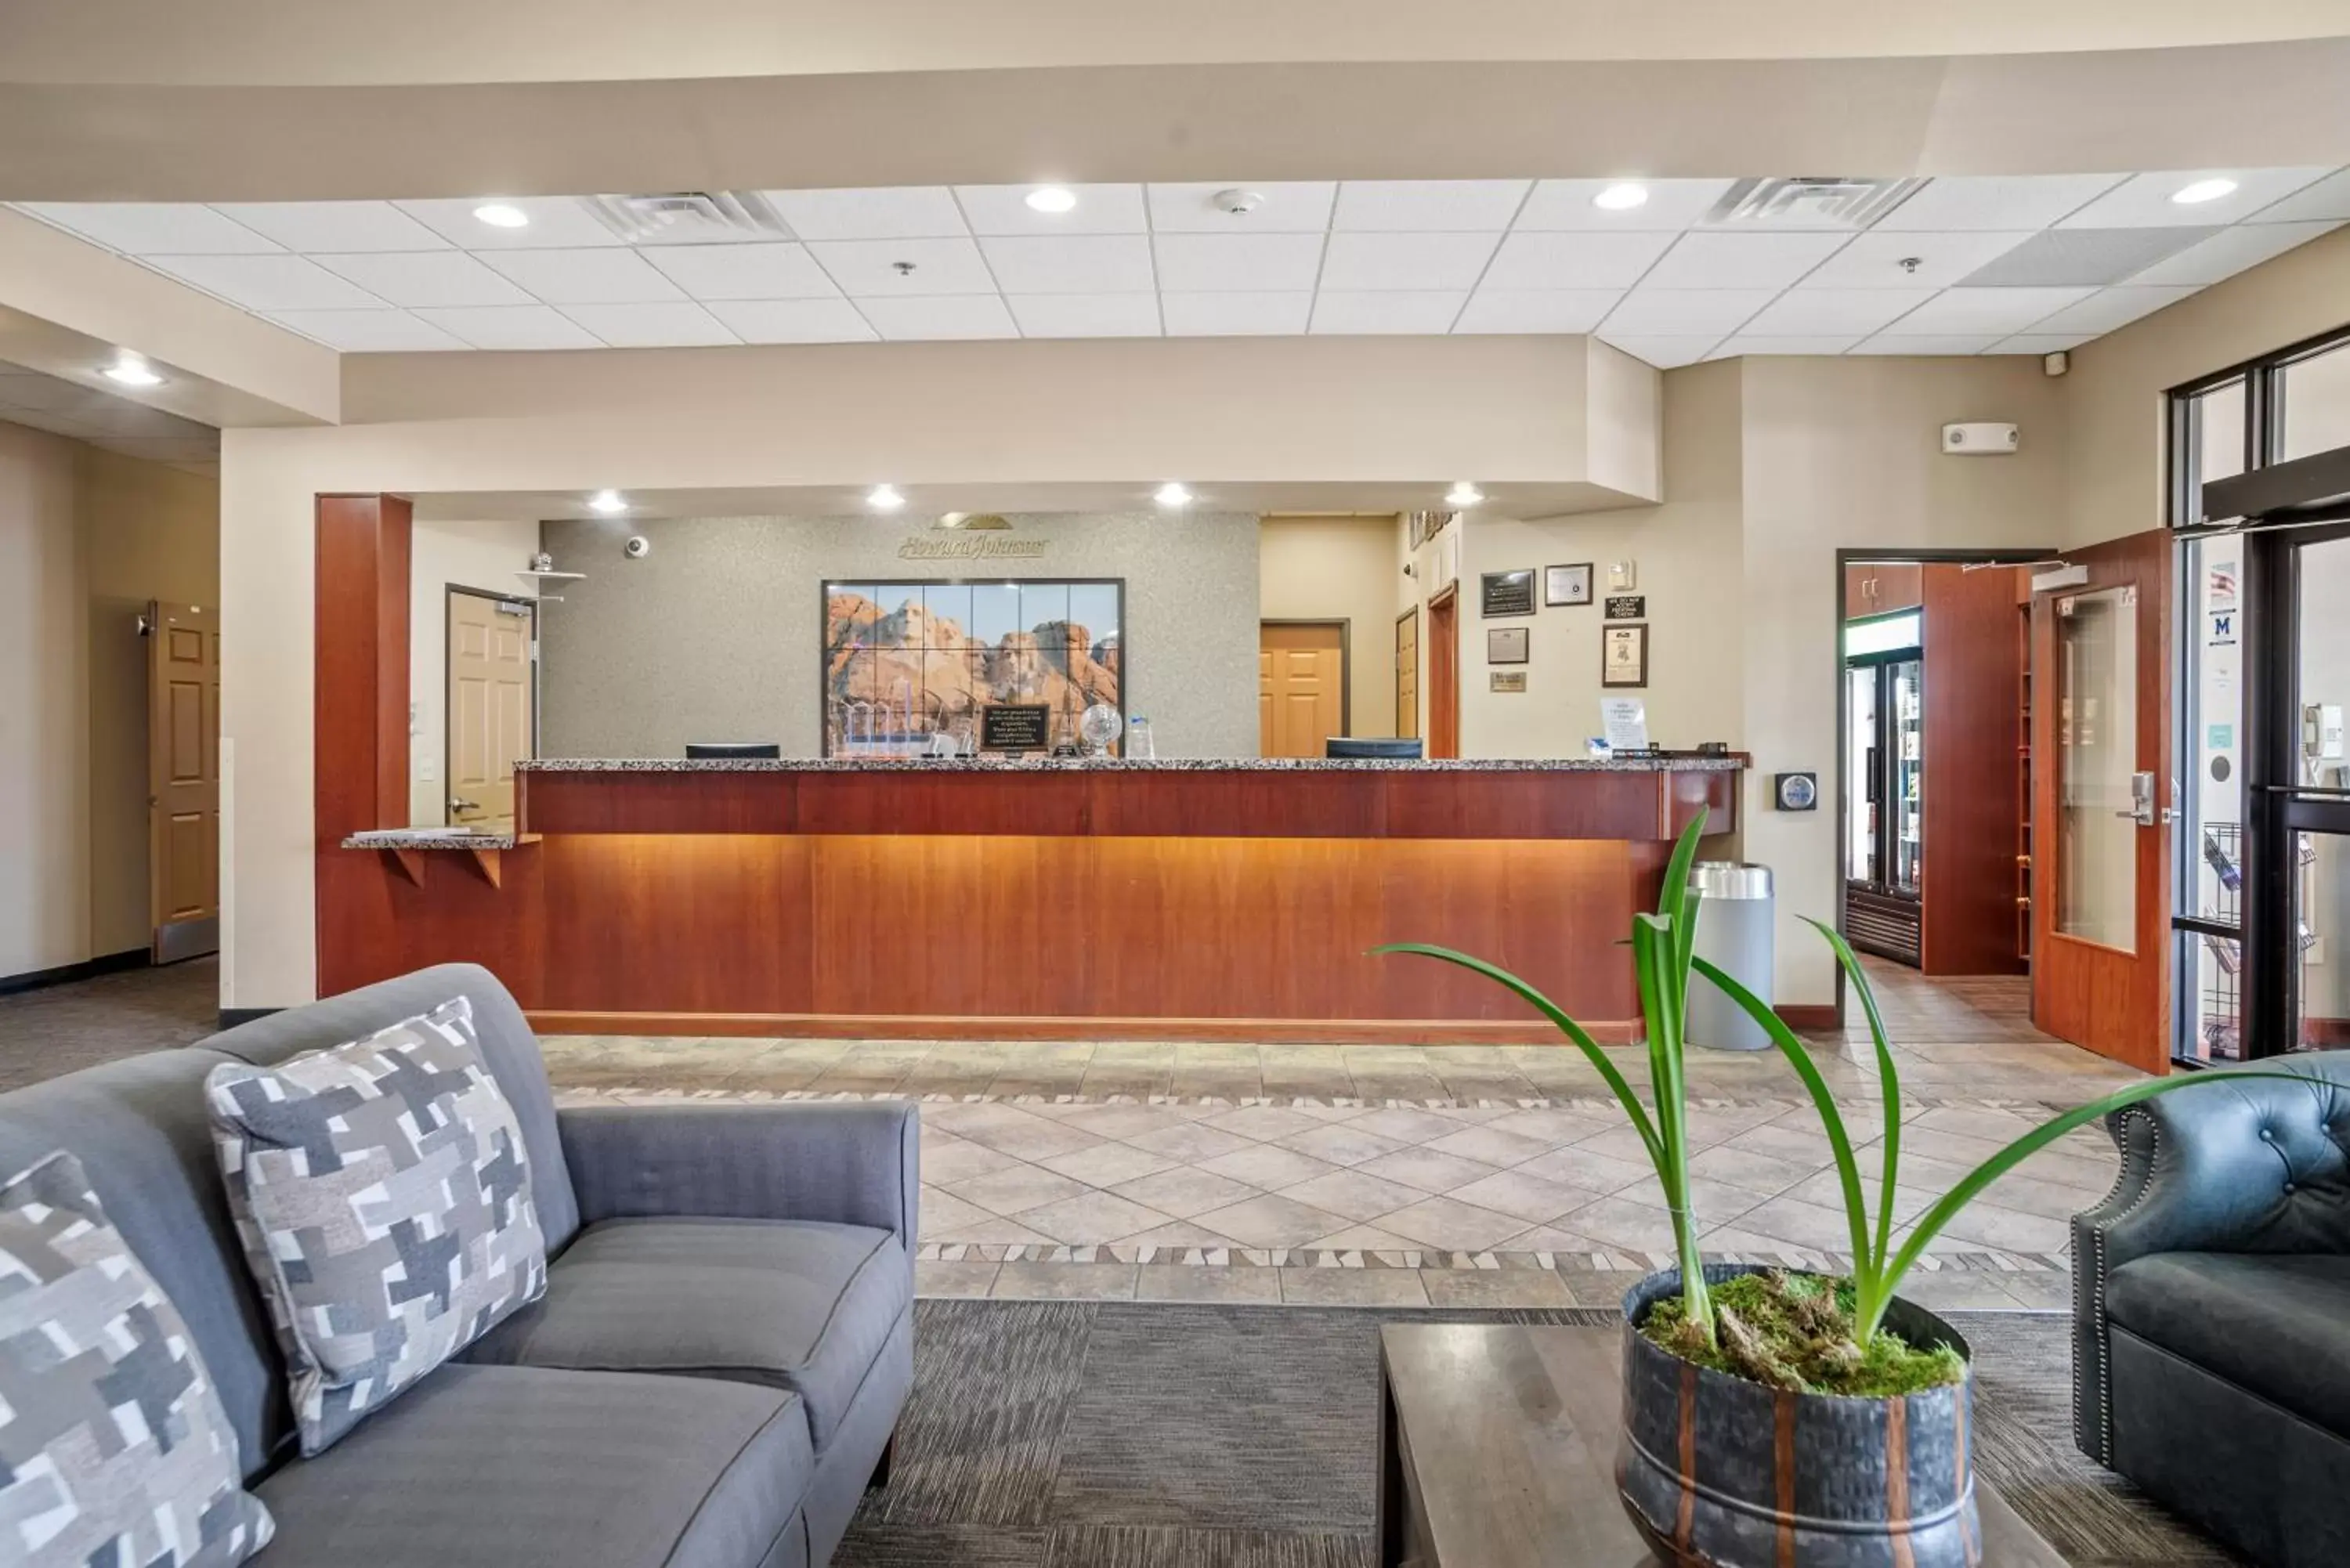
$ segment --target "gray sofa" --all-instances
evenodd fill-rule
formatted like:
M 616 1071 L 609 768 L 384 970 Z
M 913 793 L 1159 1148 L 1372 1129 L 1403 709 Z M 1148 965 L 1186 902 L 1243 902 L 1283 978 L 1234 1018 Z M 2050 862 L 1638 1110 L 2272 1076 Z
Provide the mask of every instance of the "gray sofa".
M 2074 1221 L 2075 1303 L 2074 1407 L 2078 1446 L 2195 1523 L 2267 1568 L 2335 1568 L 2350 1560 L 2350 1052 L 2328 1052 L 2262 1065 L 2303 1077 L 2305 1085 L 2263 1078 L 2157 1098 L 2116 1114 L 2107 1124 L 2122 1152 L 2122 1177 L 2111 1196 Z
M 919 1121 L 911 1106 L 896 1103 L 556 1108 L 535 1036 L 510 995 L 484 969 L 449 964 L 275 1015 L 206 1040 L 0 1095 L 0 1168 L 15 1171 L 59 1147 L 78 1156 L 115 1224 L 187 1320 L 240 1439 L 247 1479 L 276 1515 L 277 1537 L 254 1562 L 276 1568 L 798 1568 L 828 1561 L 868 1483 L 885 1480 L 891 1436 L 910 1384 Z M 551 1261 L 546 1293 L 315 1459 L 297 1459 L 279 1352 L 229 1220 L 201 1087 L 210 1068 L 231 1058 L 263 1064 L 369 1033 L 462 993 L 470 997 L 484 1055 L 520 1121 Z

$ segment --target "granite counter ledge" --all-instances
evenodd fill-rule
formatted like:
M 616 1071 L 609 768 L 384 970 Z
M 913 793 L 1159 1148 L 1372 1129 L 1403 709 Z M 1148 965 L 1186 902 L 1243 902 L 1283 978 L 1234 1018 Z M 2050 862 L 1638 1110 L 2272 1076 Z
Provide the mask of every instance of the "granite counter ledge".
M 1152 759 L 1039 757 L 893 758 L 629 758 L 615 759 L 546 758 L 523 760 L 516 764 L 518 773 L 1332 773 L 1336 774 L 1735 772 L 1747 764 L 1742 753 L 1721 757 L 1677 756 L 1612 759 L 1430 759 L 1181 758 Z

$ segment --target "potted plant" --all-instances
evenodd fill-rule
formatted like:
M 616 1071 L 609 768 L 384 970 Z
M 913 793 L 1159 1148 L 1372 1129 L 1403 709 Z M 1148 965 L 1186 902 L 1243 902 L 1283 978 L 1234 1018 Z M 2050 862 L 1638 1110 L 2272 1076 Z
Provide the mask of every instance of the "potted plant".
M 1975 1568 L 1981 1558 L 1971 1465 L 1969 1347 L 1946 1323 L 1896 1293 L 1929 1242 L 1977 1196 L 2038 1150 L 2113 1111 L 2198 1080 L 2149 1079 L 2053 1118 L 1981 1163 L 1898 1235 L 1893 1220 L 1903 1121 L 1898 1072 L 1867 977 L 1839 933 L 1815 920 L 1858 997 L 1870 1026 L 1882 1098 L 1882 1163 L 1873 1210 L 1844 1116 L 1801 1040 L 1752 992 L 1693 952 L 1699 901 L 1688 886 L 1704 815 L 1678 841 L 1654 914 L 1637 914 L 1629 943 L 1643 1011 L 1652 1103 L 1646 1106 L 1604 1048 L 1534 985 L 1495 965 L 1448 948 L 1400 942 L 1372 950 L 1430 956 L 1484 975 L 1524 998 L 1584 1054 L 1625 1110 L 1651 1159 L 1670 1216 L 1679 1266 L 1646 1278 L 1624 1297 L 1625 1418 L 1617 1475 L 1627 1511 L 1663 1562 L 1716 1568 Z M 1823 1121 L 1850 1230 L 1851 1273 L 1836 1278 L 1703 1262 L 1690 1189 L 1683 1032 L 1692 974 L 1721 989 L 1766 1031 L 1803 1084 Z

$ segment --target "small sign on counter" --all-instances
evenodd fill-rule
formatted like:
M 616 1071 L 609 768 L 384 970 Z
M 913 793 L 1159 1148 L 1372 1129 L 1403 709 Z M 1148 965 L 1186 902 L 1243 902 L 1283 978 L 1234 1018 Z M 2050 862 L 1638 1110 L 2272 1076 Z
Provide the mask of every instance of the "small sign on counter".
M 1606 742 L 1611 752 L 1617 753 L 1646 751 L 1649 744 L 1644 700 L 1627 698 L 1602 698 L 1600 706 Z
M 980 750 L 991 752 L 1021 752 L 1046 750 L 1050 744 L 1049 723 L 1051 709 L 1046 704 L 1003 704 L 983 707 L 981 711 Z

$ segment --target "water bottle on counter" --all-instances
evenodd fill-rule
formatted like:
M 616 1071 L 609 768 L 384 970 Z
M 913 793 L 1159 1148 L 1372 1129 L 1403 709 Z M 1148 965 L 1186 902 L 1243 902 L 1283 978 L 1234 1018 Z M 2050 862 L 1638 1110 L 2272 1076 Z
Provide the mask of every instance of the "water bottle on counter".
M 1155 742 L 1149 722 L 1146 717 L 1136 715 L 1129 720 L 1125 753 L 1127 760 L 1156 760 Z

